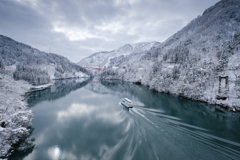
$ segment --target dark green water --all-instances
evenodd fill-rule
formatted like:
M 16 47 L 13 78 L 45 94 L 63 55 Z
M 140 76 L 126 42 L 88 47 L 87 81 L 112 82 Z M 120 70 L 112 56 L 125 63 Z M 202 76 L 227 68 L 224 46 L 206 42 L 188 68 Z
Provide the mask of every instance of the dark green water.
M 29 106 L 34 112 L 34 118 L 32 127 L 33 131 L 31 137 L 22 142 L 13 154 L 9 159 L 41 160 L 50 159 L 54 160 L 61 159 L 71 160 L 80 159 L 86 159 L 129 160 L 127 159 L 144 160 L 164 159 L 200 160 L 207 159 L 211 160 L 232 159 L 240 159 L 240 115 L 235 113 L 202 103 L 191 101 L 173 96 L 152 91 L 145 87 L 133 84 L 114 81 L 102 82 L 91 80 L 66 80 L 64 81 L 57 81 L 55 87 L 41 91 L 34 92 L 30 95 L 28 100 Z M 120 100 L 126 97 L 130 99 L 137 105 L 129 110 L 119 104 Z

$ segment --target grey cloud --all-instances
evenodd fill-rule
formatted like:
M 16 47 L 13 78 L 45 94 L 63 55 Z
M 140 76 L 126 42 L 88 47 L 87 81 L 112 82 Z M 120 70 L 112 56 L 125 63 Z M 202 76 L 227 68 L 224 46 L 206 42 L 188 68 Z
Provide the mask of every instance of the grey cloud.
M 0 18 L 2 23 L 1 24 L 1 32 L 14 32 L 20 28 L 22 33 L 29 31 L 29 30 L 33 31 L 45 29 L 46 28 L 51 26 L 47 25 L 49 26 L 45 25 L 48 24 L 44 17 L 43 17 L 38 14 L 32 9 L 28 7 L 14 3 L 15 2 L 5 0 L 1 0 L 3 1 L 0 1 Z
M 43 51 L 48 52 L 50 45 L 52 52 L 65 56 L 75 63 L 92 53 L 104 50 L 113 50 L 127 43 L 134 43 L 142 41 L 163 41 L 182 28 L 194 18 L 201 14 L 207 8 L 220 0 L 147 0 L 67 0 L 55 0 L 51 1 L 47 0 L 37 0 L 33 1 L 29 0 L 0 0 L 0 18 L 1 22 L 0 33 L 16 40 L 30 45 Z M 31 4 L 36 1 L 35 5 Z

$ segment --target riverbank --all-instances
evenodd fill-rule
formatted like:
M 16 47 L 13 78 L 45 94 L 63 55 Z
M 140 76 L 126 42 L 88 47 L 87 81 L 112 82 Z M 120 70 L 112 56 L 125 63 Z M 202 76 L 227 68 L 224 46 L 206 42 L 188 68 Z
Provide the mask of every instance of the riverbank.
M 32 124 L 33 116 L 32 111 L 27 108 L 26 95 L 32 92 L 38 90 L 42 90 L 51 87 L 53 84 L 54 79 L 50 83 L 42 85 L 34 86 L 27 82 L 22 80 L 15 81 L 12 76 L 12 68 L 8 67 L 4 74 L 0 74 L 0 131 L 0 159 L 5 158 L 11 154 L 13 150 L 12 146 L 18 142 L 22 139 L 28 136 L 31 132 L 31 130 L 26 128 Z M 60 80 L 66 79 L 79 78 L 81 77 L 69 77 L 63 78 Z
M 201 102 L 213 105 L 219 106 L 225 109 L 227 109 L 234 112 L 240 112 L 240 104 L 239 97 L 237 97 L 236 98 L 235 93 L 229 92 L 228 96 L 225 100 L 219 99 L 217 99 L 218 93 L 218 84 L 216 84 L 210 89 L 208 89 L 202 93 L 200 92 L 201 93 L 194 92 L 194 86 L 190 86 L 190 85 L 186 87 L 186 85 L 179 85 L 176 83 L 171 85 L 175 87 L 167 87 L 165 86 L 162 88 L 156 85 L 152 85 L 152 86 L 147 83 L 147 84 L 139 82 L 140 81 L 127 81 L 133 83 L 149 87 L 149 89 L 151 89 L 161 93 L 165 93 L 174 95 L 187 99 L 194 101 Z M 186 89 L 187 87 L 190 89 L 183 92 L 178 90 L 185 87 Z
M 38 86 L 33 86 L 27 82 L 22 80 L 16 81 L 13 79 L 11 75 L 5 74 L 0 74 L 0 130 L 0 158 L 5 158 L 11 154 L 12 150 L 12 145 L 17 143 L 21 139 L 29 135 L 31 131 L 27 127 L 31 124 L 33 117 L 32 111 L 27 109 L 27 104 L 25 100 L 25 95 L 37 89 L 42 89 L 50 87 L 53 84 L 49 84 Z
M 46 89 L 32 93 L 28 97 L 28 106 L 34 114 L 32 129 L 34 129 L 29 138 L 13 152 L 9 159 L 22 159 L 27 160 L 40 159 L 83 159 L 85 156 L 88 159 L 136 159 L 140 160 L 151 159 L 194 159 L 198 160 L 207 159 L 240 159 L 239 120 L 240 115 L 218 107 L 188 100 L 165 94 L 160 94 L 142 86 L 120 81 L 104 81 L 81 79 L 71 79 L 73 80 L 56 81 L 51 89 Z M 120 100 L 125 97 L 131 99 L 135 105 L 133 109 L 128 110 L 119 104 Z M 142 154 L 144 149 L 146 154 Z
M 219 99 L 217 99 L 219 85 L 217 80 L 212 82 L 212 86 L 210 87 L 205 87 L 205 90 L 199 90 L 202 88 L 195 84 L 193 85 L 188 85 L 184 83 L 181 81 L 173 81 L 168 83 L 168 85 L 164 85 L 164 83 L 162 83 L 162 79 L 158 81 L 157 78 L 153 82 L 146 80 L 142 79 L 140 74 L 133 75 L 129 73 L 122 74 L 125 72 L 121 71 L 114 72 L 114 74 L 103 74 L 100 79 L 111 80 L 119 80 L 136 84 L 146 86 L 150 89 L 157 91 L 157 92 L 170 94 L 185 98 L 190 100 L 207 103 L 212 105 L 216 105 L 226 109 L 228 109 L 234 112 L 240 112 L 240 101 L 239 97 L 236 96 L 236 92 L 234 92 L 233 82 L 229 82 L 230 84 L 230 90 L 228 94 L 228 96 L 225 100 Z

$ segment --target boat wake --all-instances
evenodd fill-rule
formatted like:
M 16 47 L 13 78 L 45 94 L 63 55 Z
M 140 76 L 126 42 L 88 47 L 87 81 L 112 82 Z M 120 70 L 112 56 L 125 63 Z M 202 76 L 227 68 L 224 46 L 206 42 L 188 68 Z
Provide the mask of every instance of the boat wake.
M 140 106 L 134 106 L 134 108 L 128 110 L 128 115 L 130 119 L 131 117 L 130 129 L 132 133 L 127 136 L 133 136 L 130 141 L 135 143 L 135 151 L 144 149 L 149 151 L 144 155 L 148 158 L 151 152 L 151 159 L 160 159 L 165 155 L 169 156 L 171 155 L 173 160 L 174 158 L 182 159 L 222 159 L 223 157 L 227 159 L 240 159 L 240 143 L 232 141 L 222 137 L 220 137 L 208 130 L 203 128 L 186 123 L 180 118 L 168 115 L 161 110 L 157 109 L 147 108 Z M 173 156 L 177 154 L 172 155 L 170 154 L 173 152 L 181 153 L 177 157 Z M 141 143 L 134 142 L 135 141 L 140 141 Z M 136 139 L 136 134 L 139 139 Z M 148 149 L 145 147 L 148 146 Z

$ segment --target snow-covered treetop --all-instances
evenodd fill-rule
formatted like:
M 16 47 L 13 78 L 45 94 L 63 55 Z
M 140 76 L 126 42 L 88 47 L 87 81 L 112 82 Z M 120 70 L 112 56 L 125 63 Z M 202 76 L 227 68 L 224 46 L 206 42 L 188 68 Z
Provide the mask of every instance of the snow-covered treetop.
M 79 72 L 77 71 L 82 72 L 90 75 L 90 74 L 87 70 L 76 64 L 71 62 L 65 57 L 52 53 L 47 53 L 40 51 L 37 49 L 31 47 L 31 46 L 15 41 L 12 39 L 8 37 L 1 35 L 0 36 L 0 57 L 3 61 L 5 66 L 15 65 L 17 66 L 18 64 L 31 66 L 36 67 L 41 65 L 41 67 L 46 66 L 53 66 L 57 68 L 61 68 L 65 71 L 72 72 L 74 71 Z

